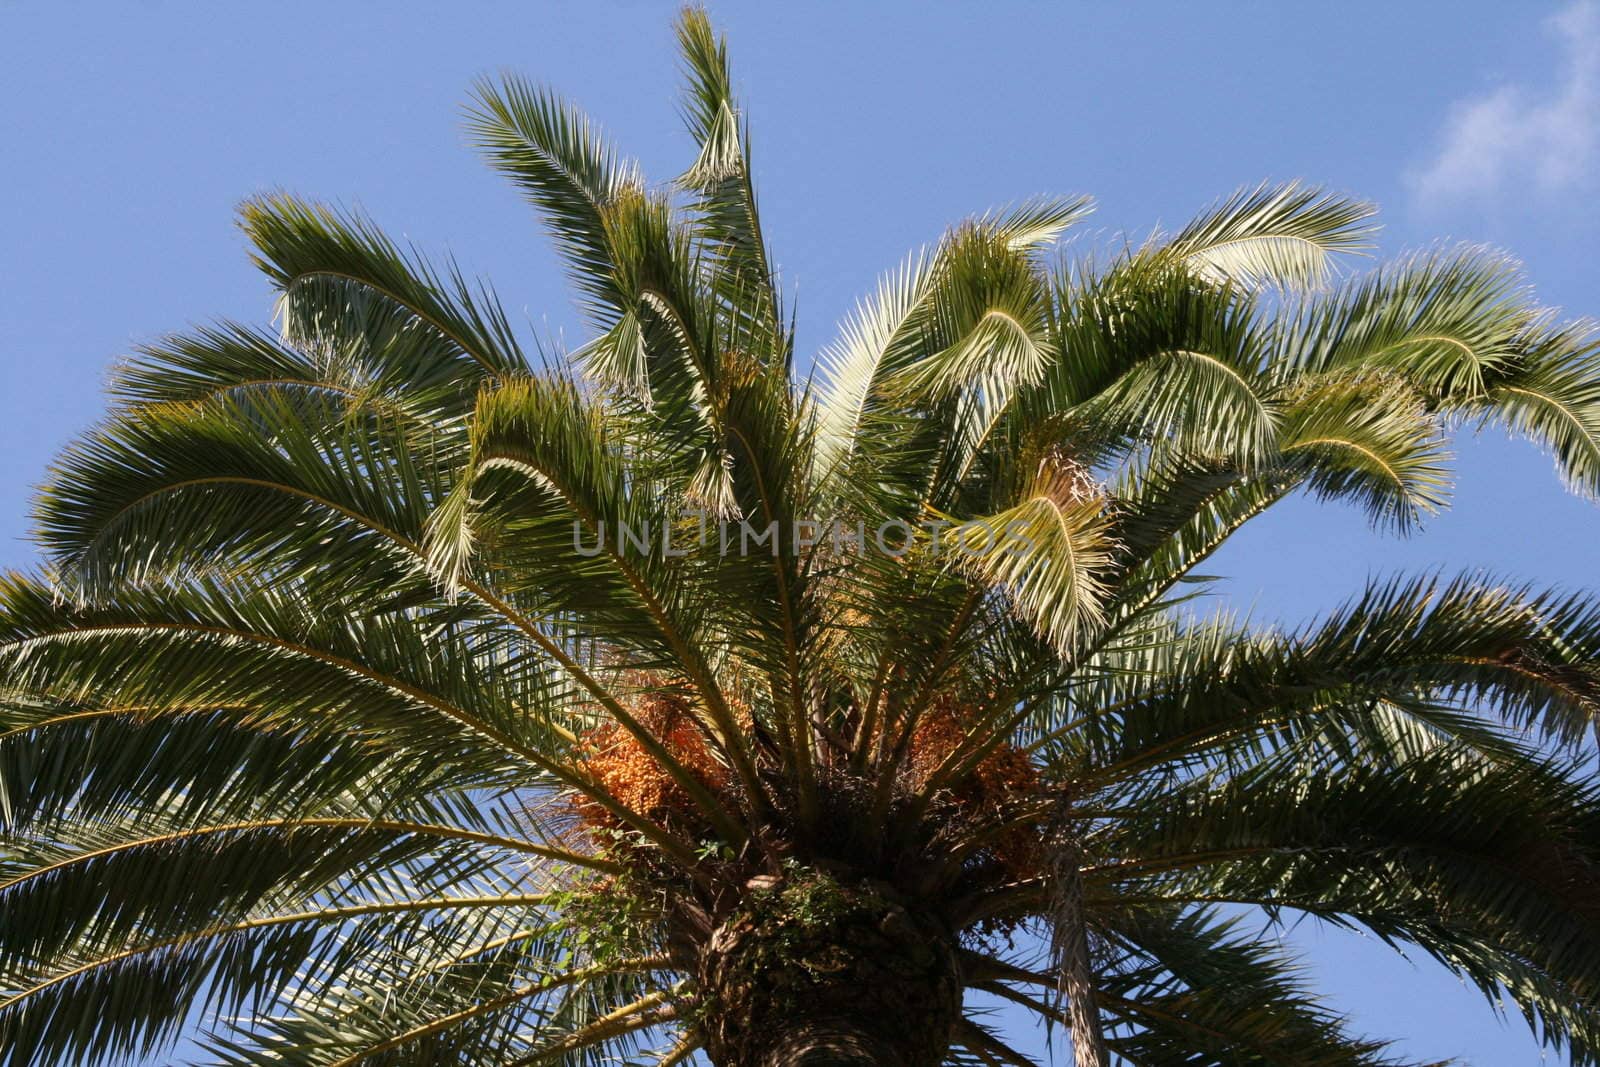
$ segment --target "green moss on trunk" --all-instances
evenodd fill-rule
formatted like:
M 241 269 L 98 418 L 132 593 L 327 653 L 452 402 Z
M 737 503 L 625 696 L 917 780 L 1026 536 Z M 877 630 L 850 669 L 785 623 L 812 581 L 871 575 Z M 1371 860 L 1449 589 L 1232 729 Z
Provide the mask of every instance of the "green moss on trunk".
M 698 978 L 705 1005 L 699 1022 L 710 1057 L 720 1067 L 776 1067 L 780 1065 L 879 1064 L 891 1067 L 935 1067 L 943 1061 L 961 1005 L 961 979 L 954 935 L 934 919 L 910 910 L 885 889 L 869 883 L 843 885 L 826 875 L 807 871 L 771 888 L 754 890 L 744 906 L 717 929 L 701 951 Z

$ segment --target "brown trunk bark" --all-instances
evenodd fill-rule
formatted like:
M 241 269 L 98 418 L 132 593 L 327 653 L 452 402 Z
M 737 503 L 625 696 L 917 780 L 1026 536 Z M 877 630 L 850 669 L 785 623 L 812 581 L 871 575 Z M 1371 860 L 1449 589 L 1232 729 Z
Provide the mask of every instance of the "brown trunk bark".
M 1054 899 L 1052 905 L 1053 948 L 1058 978 L 1058 991 L 1067 1013 L 1076 1067 L 1108 1067 L 1109 1059 L 1100 1023 L 1083 901 L 1083 883 L 1077 849 L 1066 847 L 1058 857 L 1053 872 Z
M 772 1040 L 759 1054 L 759 1067 L 855 1067 L 859 1065 L 884 1065 L 888 1067 L 910 1067 L 903 1050 L 858 1026 L 845 1023 L 805 1023 L 773 1036 Z M 730 1059 L 714 1061 L 720 1064 L 736 1064 L 744 1061 Z
M 698 983 L 706 1004 L 698 1023 L 708 1056 L 719 1067 L 819 1067 L 873 1064 L 883 1067 L 937 1067 L 942 1063 L 961 1012 L 962 983 L 954 938 L 933 919 L 916 915 L 868 889 L 831 887 L 825 900 L 800 905 L 777 892 L 717 928 L 700 953 Z

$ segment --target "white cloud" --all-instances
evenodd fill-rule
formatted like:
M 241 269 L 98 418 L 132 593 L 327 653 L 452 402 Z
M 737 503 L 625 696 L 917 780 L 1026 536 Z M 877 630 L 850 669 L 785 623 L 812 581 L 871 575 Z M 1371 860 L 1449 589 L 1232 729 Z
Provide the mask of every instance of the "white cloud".
M 1530 187 L 1548 193 L 1578 188 L 1592 181 L 1600 151 L 1600 2 L 1579 0 L 1549 20 L 1549 27 L 1560 40 L 1562 54 L 1556 84 L 1543 92 L 1514 83 L 1489 94 L 1457 102 L 1444 128 L 1440 149 L 1430 162 L 1406 176 L 1409 187 L 1420 201 L 1433 204 L 1490 199 L 1510 189 L 1516 192 Z

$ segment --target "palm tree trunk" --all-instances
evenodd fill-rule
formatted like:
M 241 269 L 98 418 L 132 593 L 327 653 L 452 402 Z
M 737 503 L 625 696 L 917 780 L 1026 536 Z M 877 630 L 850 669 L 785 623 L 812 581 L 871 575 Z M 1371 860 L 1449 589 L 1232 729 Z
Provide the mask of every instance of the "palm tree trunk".
M 907 1049 L 898 1048 L 860 1026 L 841 1021 L 829 1024 L 809 1023 L 775 1035 L 759 1055 L 759 1063 L 750 1067 L 865 1067 L 870 1064 L 888 1067 L 913 1067 L 918 1061 L 907 1059 Z
M 1108 1067 L 1109 1061 L 1097 1006 L 1085 911 L 1080 849 L 1070 843 L 1059 847 L 1052 875 L 1054 898 L 1052 904 L 1053 948 L 1058 979 L 1058 993 L 1066 1009 L 1076 1067 Z
M 961 1014 L 962 981 L 955 937 L 936 920 L 916 915 L 870 891 L 851 888 L 824 908 L 801 915 L 757 908 L 735 916 L 714 931 L 701 950 L 695 970 L 704 1006 L 698 1025 L 708 1058 L 719 1067 L 940 1067 Z

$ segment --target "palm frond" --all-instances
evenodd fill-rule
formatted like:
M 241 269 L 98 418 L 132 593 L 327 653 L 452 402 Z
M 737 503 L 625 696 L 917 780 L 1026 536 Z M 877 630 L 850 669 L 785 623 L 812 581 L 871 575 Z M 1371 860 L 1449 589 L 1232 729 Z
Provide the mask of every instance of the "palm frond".
M 247 201 L 240 209 L 240 225 L 257 250 L 256 262 L 283 294 L 282 319 L 290 339 L 315 345 L 321 321 L 360 310 L 360 305 L 351 306 L 344 283 L 355 285 L 410 316 L 417 326 L 456 348 L 463 358 L 478 364 L 490 378 L 527 369 L 528 361 L 521 351 L 509 321 L 491 290 L 475 290 L 453 265 L 441 274 L 414 252 L 401 248 L 367 220 L 282 193 Z
M 1600 498 L 1600 342 L 1591 323 L 1581 322 L 1555 327 L 1540 321 L 1531 326 L 1518 354 L 1503 371 L 1490 379 L 1486 418 L 1505 424 L 1513 433 L 1531 439 L 1551 451 L 1569 487 L 1591 499 Z
M 1366 223 L 1376 212 L 1371 205 L 1294 182 L 1282 185 L 1264 184 L 1249 190 L 1242 190 L 1192 221 L 1169 244 L 1166 249 L 1202 276 L 1219 283 L 1230 283 L 1248 288 L 1311 288 L 1327 280 L 1336 256 L 1367 251 L 1374 230 Z
M 468 134 L 492 164 L 514 182 L 543 214 L 548 227 L 567 260 L 574 284 L 600 308 L 615 300 L 614 261 L 602 218 L 604 210 L 619 197 L 636 192 L 643 182 L 634 164 L 620 159 L 587 117 L 554 93 L 509 76 L 496 82 L 485 80 L 476 86 L 472 105 L 467 112 Z

